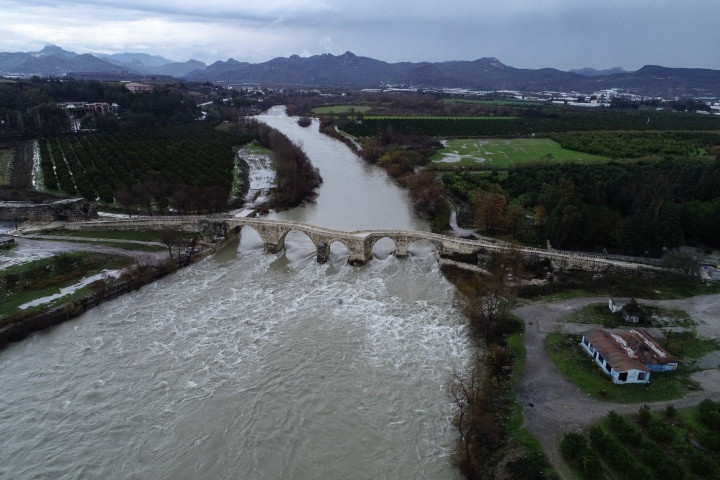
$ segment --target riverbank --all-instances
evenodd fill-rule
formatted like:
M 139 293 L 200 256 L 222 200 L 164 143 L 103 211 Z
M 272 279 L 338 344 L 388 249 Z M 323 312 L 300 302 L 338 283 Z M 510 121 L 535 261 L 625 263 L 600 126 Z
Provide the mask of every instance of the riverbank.
M 78 243 L 66 244 L 66 251 L 77 251 L 88 250 L 125 255 L 135 258 L 135 263 L 124 269 L 120 274 L 97 279 L 90 284 L 92 292 L 79 297 L 73 296 L 69 299 L 40 310 L 25 314 L 17 313 L 3 320 L 0 329 L 0 349 L 11 343 L 20 341 L 35 332 L 47 329 L 78 317 L 87 311 L 105 302 L 139 289 L 178 270 L 217 252 L 226 246 L 233 239 L 224 239 L 195 252 L 190 256 L 175 258 L 163 255 L 149 255 L 144 251 L 132 251 L 94 245 L 90 248 L 82 242 L 108 242 L 107 238 L 77 238 Z M 21 237 L 23 246 L 29 247 L 34 240 Z M 68 237 L 52 237 L 56 240 L 63 240 Z

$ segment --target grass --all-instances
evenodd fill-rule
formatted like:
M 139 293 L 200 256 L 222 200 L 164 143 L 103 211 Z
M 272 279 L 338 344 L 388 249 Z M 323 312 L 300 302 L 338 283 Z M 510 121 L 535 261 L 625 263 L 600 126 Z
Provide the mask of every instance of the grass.
M 697 336 L 694 332 L 687 331 L 683 332 L 675 332 L 669 331 L 663 346 L 674 354 L 686 360 L 694 360 L 716 350 L 720 349 L 720 345 L 717 340 Z
M 370 111 L 371 107 L 367 106 L 351 105 L 336 105 L 334 106 L 327 106 L 317 107 L 312 110 L 313 113 L 317 115 L 340 115 L 353 113 L 364 113 Z
M 14 157 L 14 151 L 7 149 L 0 149 L 0 186 L 6 186 L 10 184 L 11 176 L 11 169 Z
M 9 267 L 0 271 L 0 325 L 2 319 L 20 313 L 30 312 L 63 302 L 87 292 L 87 287 L 80 291 L 61 297 L 41 306 L 22 310 L 17 307 L 34 300 L 59 293 L 61 288 L 73 285 L 85 278 L 106 269 L 118 269 L 126 267 L 132 263 L 132 259 L 128 257 L 98 253 L 82 252 L 75 252 L 62 254 Z
M 136 241 L 159 242 L 161 237 L 161 231 L 157 230 L 109 230 L 105 231 L 91 230 L 55 230 L 47 234 L 53 236 L 63 236 L 81 238 L 93 238 L 122 241 L 125 240 Z
M 580 298 L 602 295 L 600 294 L 576 288 L 569 288 L 536 297 L 528 298 L 531 300 L 551 303 Z
M 267 155 L 273 152 L 269 149 L 263 146 L 256 141 L 253 141 L 243 146 L 240 150 L 243 153 L 253 155 Z
M 680 398 L 696 388 L 690 377 L 691 369 L 682 361 L 675 372 L 652 373 L 650 384 L 636 384 L 614 385 L 608 376 L 604 374 L 593 360 L 578 347 L 580 336 L 551 333 L 545 338 L 545 348 L 549 356 L 562 374 L 585 393 L 597 400 L 626 403 L 651 402 Z M 698 339 L 695 334 L 686 332 L 683 336 L 687 346 L 683 347 L 674 341 L 680 334 L 673 335 L 669 347 L 669 352 L 682 357 L 681 350 L 695 354 L 707 346 L 704 339 Z
M 716 282 L 711 284 L 704 284 L 698 281 L 687 279 L 656 279 L 652 280 L 634 279 L 631 277 L 625 277 L 616 281 L 610 288 L 609 295 L 626 297 L 652 299 L 678 299 L 701 295 L 715 294 L 720 293 L 720 282 Z
M 523 408 L 520 402 L 514 402 L 510 414 L 508 421 L 508 429 L 510 436 L 522 445 L 529 448 L 542 450 L 539 441 L 528 432 L 523 426 L 523 416 L 522 412 Z M 513 356 L 513 374 L 512 387 L 514 391 L 517 387 L 517 383 L 524 371 L 526 360 L 526 353 L 524 347 L 524 333 L 521 332 L 510 335 L 507 341 L 507 345 Z
M 514 120 L 520 117 L 508 116 L 494 116 L 490 115 L 484 116 L 443 116 L 421 115 L 365 115 L 363 119 L 374 120 L 400 120 L 404 119 L 413 120 L 456 120 L 460 121 L 469 120 Z
M 570 286 L 546 294 L 524 297 L 534 301 L 555 302 L 586 297 L 623 297 L 654 300 L 667 299 L 681 299 L 695 296 L 716 294 L 720 293 L 720 282 L 706 284 L 690 279 L 637 279 L 630 277 L 619 277 L 615 278 L 607 278 L 605 283 L 588 282 L 580 286 L 576 283 Z
M 458 164 L 464 166 L 476 166 L 506 168 L 542 161 L 557 163 L 601 163 L 608 162 L 610 158 L 563 149 L 556 141 L 544 138 L 492 139 L 453 139 L 445 141 L 445 148 L 437 151 L 431 158 L 431 163 Z
M 579 324 L 592 324 L 601 325 L 607 328 L 626 327 L 630 326 L 635 327 L 671 327 L 675 326 L 680 327 L 690 328 L 694 327 L 694 323 L 688 314 L 682 310 L 666 308 L 641 304 L 640 306 L 646 314 L 650 321 L 649 325 L 638 325 L 624 322 L 620 314 L 614 314 L 609 311 L 607 303 L 596 303 L 581 307 L 576 311 L 559 320 Z
M 539 440 L 530 433 L 523 425 L 523 407 L 520 402 L 514 401 L 510 407 L 507 422 L 507 428 L 508 434 L 514 444 L 518 445 L 524 452 L 525 458 L 541 458 L 545 456 L 545 452 Z M 518 332 L 510 335 L 507 340 L 507 347 L 513 355 L 512 378 L 511 384 L 512 392 L 511 397 L 517 399 L 517 384 L 524 371 L 527 358 L 524 346 L 524 332 Z M 542 478 L 552 478 L 552 472 L 548 472 L 548 475 Z M 517 320 L 522 324 L 521 320 Z
M 85 240 L 68 238 L 67 240 L 62 240 L 69 242 L 87 244 L 109 247 L 132 251 L 152 252 L 167 251 L 167 247 L 158 245 L 134 243 L 119 241 L 108 240 L 104 241 L 92 241 L 89 239 Z M 48 241 L 53 241 L 54 239 L 47 238 Z

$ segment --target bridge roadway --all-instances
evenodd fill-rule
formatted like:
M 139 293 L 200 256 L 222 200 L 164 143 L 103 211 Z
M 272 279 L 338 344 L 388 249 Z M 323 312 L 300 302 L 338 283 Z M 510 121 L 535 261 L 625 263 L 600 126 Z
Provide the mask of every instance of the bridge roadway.
M 347 232 L 296 222 L 224 215 L 206 216 L 170 216 L 140 217 L 124 219 L 106 219 L 68 223 L 65 228 L 81 230 L 101 230 L 114 229 L 127 230 L 175 228 L 190 231 L 200 232 L 206 239 L 219 238 L 228 239 L 236 237 L 244 227 L 252 227 L 262 239 L 264 251 L 268 253 L 276 253 L 282 250 L 287 233 L 294 230 L 306 234 L 316 248 L 318 262 L 325 263 L 329 257 L 331 244 L 338 242 L 346 246 L 349 255 L 348 262 L 353 265 L 361 265 L 372 259 L 372 248 L 379 239 L 388 238 L 394 242 L 396 257 L 407 257 L 410 244 L 419 241 L 427 241 L 435 246 L 437 256 L 449 257 L 455 254 L 466 255 L 488 255 L 494 252 L 504 252 L 512 249 L 520 253 L 527 263 L 545 262 L 551 264 L 554 270 L 578 270 L 638 276 L 643 277 L 666 276 L 674 272 L 641 258 L 605 256 L 558 250 L 516 246 L 501 242 L 465 239 L 422 231 L 398 230 L 364 230 Z

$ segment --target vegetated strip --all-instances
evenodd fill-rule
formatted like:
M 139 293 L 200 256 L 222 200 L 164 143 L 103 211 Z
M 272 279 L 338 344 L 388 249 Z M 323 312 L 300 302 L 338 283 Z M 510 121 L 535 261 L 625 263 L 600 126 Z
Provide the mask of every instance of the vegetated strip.
M 14 315 L 19 313 L 17 307 L 35 299 L 44 297 L 59 292 L 60 288 L 73 284 L 86 277 L 107 269 L 113 269 L 124 268 L 132 263 L 132 259 L 123 256 L 90 252 L 64 253 L 50 257 L 9 267 L 0 271 L 0 318 L 5 319 L 0 321 L 0 325 L 12 320 Z M 39 309 L 29 309 L 21 313 L 26 314 Z
M 394 117 L 380 118 L 364 117 L 362 122 L 348 122 L 342 125 L 342 129 L 356 136 L 372 136 L 384 132 L 390 126 L 395 133 L 408 134 L 418 134 L 443 137 L 508 136 L 545 135 L 557 132 L 594 131 L 606 130 L 619 131 L 675 131 L 679 130 L 706 131 L 720 131 L 720 119 L 713 116 L 685 115 L 678 115 L 671 112 L 653 112 L 606 109 L 606 111 L 544 110 L 529 110 L 523 117 L 415 117 Z
M 161 241 L 162 231 L 160 230 L 72 230 L 61 229 L 57 230 L 48 231 L 46 235 L 55 236 L 61 236 L 85 238 L 92 238 L 112 240 L 126 240 L 133 241 L 156 242 Z
M 313 114 L 320 115 L 339 115 L 355 113 L 364 113 L 370 111 L 371 107 L 367 106 L 353 105 L 336 105 L 334 106 L 326 106 L 316 107 L 312 109 Z
M 574 470 L 579 478 L 625 478 L 670 480 L 681 479 L 720 478 L 720 407 L 718 403 L 705 399 L 697 407 L 679 410 L 670 405 L 661 412 L 653 412 L 647 404 L 640 407 L 637 414 L 622 416 L 613 411 L 609 412 L 605 418 L 586 431 L 567 432 L 559 445 L 562 455 Z

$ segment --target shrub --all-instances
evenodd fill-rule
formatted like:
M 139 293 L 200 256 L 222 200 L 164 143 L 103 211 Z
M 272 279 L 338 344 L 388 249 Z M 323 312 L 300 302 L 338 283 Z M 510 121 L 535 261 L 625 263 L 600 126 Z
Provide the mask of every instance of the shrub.
M 647 405 L 643 405 L 639 410 L 639 416 L 638 420 L 640 424 L 645 427 L 649 426 L 652 420 L 652 417 L 650 411 L 650 407 Z
M 560 443 L 560 451 L 566 460 L 570 460 L 579 456 L 582 451 L 588 448 L 588 442 L 584 435 L 572 432 L 570 433 L 566 433 Z
M 642 433 L 622 416 L 613 411 L 610 411 L 607 416 L 608 420 L 608 426 L 618 439 L 627 444 L 638 444 L 642 438 Z
M 707 427 L 715 431 L 720 431 L 720 405 L 708 399 L 704 399 L 698 406 L 697 412 L 699 420 Z

